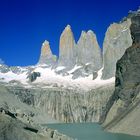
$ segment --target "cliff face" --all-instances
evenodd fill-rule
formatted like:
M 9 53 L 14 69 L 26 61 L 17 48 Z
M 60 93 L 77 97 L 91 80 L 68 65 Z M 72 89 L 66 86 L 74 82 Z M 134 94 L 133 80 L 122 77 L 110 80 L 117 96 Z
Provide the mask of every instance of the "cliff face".
M 88 63 L 91 64 L 92 70 L 93 71 L 99 71 L 97 70 L 101 69 L 102 65 L 102 57 L 101 50 L 97 41 L 96 35 L 93 33 L 94 32 L 90 30 L 87 32 L 82 31 L 82 32 L 77 44 L 77 64 L 79 65 L 83 65 Z
M 135 44 L 126 51 L 124 55 L 117 63 L 116 79 L 115 86 L 115 90 L 114 94 L 111 99 L 109 103 L 108 103 L 110 110 L 109 111 L 107 115 L 107 117 L 105 121 L 105 128 L 110 131 L 117 132 L 126 133 L 134 135 L 140 135 L 140 130 L 139 126 L 140 126 L 139 120 L 140 108 L 139 110 L 140 102 L 140 44 Z M 109 105 L 110 106 L 112 107 L 110 109 Z
M 121 58 L 124 53 L 126 49 L 132 45 L 132 42 L 130 30 L 131 21 L 132 20 L 128 19 L 127 20 L 119 24 L 115 23 L 111 25 L 110 26 L 107 30 L 104 41 L 103 46 L 103 72 L 102 79 L 108 79 L 115 76 L 116 68 L 116 62 Z
M 44 119 L 46 118 L 47 120 L 47 116 L 49 116 L 53 119 L 57 120 L 59 122 L 64 122 L 68 123 L 77 122 L 99 122 L 102 112 L 105 111 L 105 107 L 107 102 L 108 102 L 109 98 L 112 94 L 114 90 L 114 84 L 105 87 L 101 87 L 97 89 L 86 92 L 81 90 L 82 91 L 71 90 L 58 88 L 44 89 L 38 89 L 40 88 L 34 89 L 29 89 L 21 87 L 20 88 L 14 87 L 7 87 L 8 91 L 13 95 L 17 97 L 22 103 L 26 104 L 42 111 L 42 114 L 46 114 L 47 115 L 43 117 L 45 122 L 41 122 L 44 123 L 48 121 Z M 38 115 L 35 113 L 36 114 L 32 119 L 38 118 Z M 16 106 L 15 109 L 16 111 Z
M 45 40 L 43 44 L 42 45 L 41 51 L 40 58 L 38 63 L 41 64 L 46 64 L 51 66 L 52 65 L 55 63 L 56 63 L 56 56 L 52 54 L 52 51 L 51 51 L 49 42 Z
M 140 10 L 137 10 L 139 11 L 129 13 L 129 16 L 127 17 L 131 18 L 131 21 L 132 23 L 130 28 L 133 41 L 133 45 L 134 43 L 137 44 L 135 43 L 140 43 Z
M 62 33 L 60 37 L 59 52 L 59 58 L 58 65 L 61 66 L 65 66 L 70 67 L 74 66 L 76 61 L 75 54 L 75 42 L 73 33 L 71 29 L 70 25 L 67 25 L 67 26 Z
M 74 73 L 74 77 L 83 77 L 87 75 L 87 76 L 91 74 L 95 71 L 97 72 L 102 66 L 102 56 L 100 48 L 97 41 L 96 35 L 90 30 L 87 32 L 82 31 L 81 35 L 77 43 L 75 41 L 73 33 L 71 28 L 69 24 L 64 30 L 61 35 L 60 37 L 59 52 L 59 57 L 57 65 L 58 67 L 62 66 L 66 68 L 61 72 L 59 72 L 67 75 L 67 71 L 75 67 L 75 66 L 79 66 L 84 67 Z
M 131 32 L 133 40 L 133 45 L 129 48 L 126 51 L 122 58 L 117 62 L 116 75 L 115 87 L 115 91 L 113 95 L 108 102 L 106 108 L 110 110 L 109 111 L 105 120 L 104 125 L 105 129 L 114 132 L 126 133 L 140 136 L 140 125 L 139 121 L 140 109 L 139 110 L 140 102 L 140 41 L 139 43 L 140 37 L 140 19 L 139 12 L 137 13 L 138 12 L 131 14 L 132 25 L 131 26 Z

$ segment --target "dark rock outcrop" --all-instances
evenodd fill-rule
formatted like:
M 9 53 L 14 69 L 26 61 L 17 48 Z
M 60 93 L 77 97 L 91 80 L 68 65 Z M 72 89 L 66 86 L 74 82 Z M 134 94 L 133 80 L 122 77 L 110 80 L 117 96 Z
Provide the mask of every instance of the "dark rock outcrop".
M 123 56 L 117 63 L 116 78 L 115 87 L 115 91 L 113 95 L 110 99 L 106 107 L 106 110 L 108 110 L 108 113 L 106 118 L 104 124 L 105 129 L 115 132 L 120 132 L 137 135 L 140 135 L 140 127 L 139 129 L 140 123 L 136 121 L 138 120 L 133 119 L 135 118 L 140 115 L 139 114 L 140 110 L 138 108 L 136 113 L 135 109 L 140 105 L 140 44 L 134 44 L 132 47 L 128 48 Z M 128 128 L 126 126 L 124 122 L 127 122 L 131 127 L 133 129 L 135 128 L 135 131 Z M 134 123 L 130 123 L 133 121 L 131 120 L 134 120 Z
M 126 51 L 124 56 L 117 62 L 116 77 L 116 81 L 115 85 L 116 89 L 115 92 L 117 99 L 120 99 L 124 101 L 126 105 L 126 108 L 131 102 L 132 104 L 132 100 L 137 96 L 138 92 L 136 89 L 139 85 L 140 87 L 140 44 L 135 44 L 137 45 L 134 45 L 128 49 Z
M 40 77 L 42 75 L 38 72 L 33 72 L 29 74 L 27 78 L 29 78 L 30 82 L 34 82 L 37 78 L 38 77 Z
M 134 44 L 139 43 L 140 43 L 140 10 L 139 10 L 135 12 L 131 12 L 129 15 L 129 16 L 131 19 L 132 24 L 130 28 L 133 41 L 133 43 L 136 43 Z

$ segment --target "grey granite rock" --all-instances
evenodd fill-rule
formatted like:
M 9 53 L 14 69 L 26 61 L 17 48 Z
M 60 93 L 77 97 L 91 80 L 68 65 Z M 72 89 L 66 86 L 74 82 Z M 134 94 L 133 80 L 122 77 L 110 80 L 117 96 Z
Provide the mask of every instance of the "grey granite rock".
M 94 89 L 87 92 L 81 90 L 79 91 L 75 89 L 61 88 L 56 85 L 53 86 L 55 87 L 43 89 L 39 88 L 32 89 L 34 88 L 27 88 L 21 87 L 19 88 L 15 86 L 9 87 L 8 88 L 9 93 L 16 95 L 16 96 L 21 102 L 39 109 L 41 110 L 49 116 L 50 116 L 54 119 L 60 122 L 65 122 L 69 123 L 76 122 L 99 122 L 102 113 L 105 109 L 106 104 L 113 93 L 114 89 L 114 85 L 113 83 L 110 85 L 108 85 L 104 87 L 99 87 L 98 89 Z M 48 116 L 43 116 L 46 117 Z
M 104 41 L 103 46 L 103 70 L 102 79 L 108 79 L 115 76 L 116 67 L 116 63 L 123 55 L 126 49 L 132 45 L 132 40 L 130 30 L 131 20 L 129 19 L 126 20 L 118 24 L 116 23 L 111 24 L 107 30 Z
M 102 66 L 102 59 L 101 50 L 97 41 L 97 39 L 95 33 L 92 31 L 90 30 L 87 32 L 82 31 L 80 38 L 78 41 L 77 46 L 77 64 L 80 65 L 84 65 L 88 63 L 91 64 L 92 68 L 92 71 L 98 71 Z
M 0 113 L 0 140 L 72 140 L 72 138 L 66 136 L 54 130 L 47 128 L 42 129 L 40 126 L 33 126 L 29 124 L 24 123 L 19 120 L 15 118 L 13 118 L 9 115 L 8 114 Z
M 117 133 L 123 133 L 140 136 L 140 123 L 139 119 L 140 113 L 140 107 L 139 109 L 140 103 L 140 27 L 140 10 L 139 10 L 135 12 L 131 12 L 128 17 L 131 18 L 132 23 L 130 27 L 131 32 L 133 41 L 133 45 L 125 51 L 125 52 L 121 59 L 117 62 L 116 69 L 116 73 L 115 90 L 114 94 L 110 97 L 108 104 L 107 102 L 106 111 L 106 115 L 104 113 L 104 117 L 106 116 L 106 119 L 102 121 L 104 121 L 103 125 L 105 129 L 106 130 Z
M 0 97 L 1 95 L 0 102 L 0 140 L 61 140 L 71 140 L 73 139 L 69 137 L 60 133 L 55 130 L 49 129 L 46 125 L 44 126 L 38 125 L 43 123 L 39 123 L 39 122 L 43 116 L 43 114 L 41 114 L 41 109 L 38 109 L 37 105 L 36 108 L 33 103 L 29 104 L 28 99 L 30 98 L 31 101 L 34 101 L 34 98 L 31 97 L 32 94 L 36 94 L 34 93 L 36 92 L 30 93 L 30 90 L 25 90 L 23 89 L 18 86 L 16 86 L 16 90 L 11 90 L 15 88 L 14 86 L 10 86 L 2 85 L 0 83 Z M 34 116 L 35 118 L 37 114 L 41 116 L 39 117 L 34 120 Z M 49 116 L 45 116 L 44 119 L 45 119 L 44 124 L 46 124 L 46 118 Z
M 50 66 L 54 65 L 56 63 L 57 57 L 56 56 L 52 54 L 52 52 L 50 48 L 50 47 L 49 43 L 46 39 L 42 45 L 40 57 L 38 64 L 46 64 Z
M 76 56 L 75 52 L 76 53 L 75 49 L 76 49 L 74 36 L 72 31 L 70 25 L 67 25 L 63 32 L 62 33 L 60 37 L 59 51 L 59 55 L 58 66 L 67 66 L 67 68 L 74 66 L 76 61 Z
M 139 34 L 140 30 L 139 26 L 140 24 L 140 17 L 139 15 L 140 11 L 139 10 L 135 12 L 133 12 L 127 17 L 131 18 L 131 23 L 132 23 L 130 27 L 133 40 L 133 45 L 125 51 L 125 53 L 122 57 L 117 63 L 116 73 L 115 90 L 114 94 L 113 95 L 110 99 L 106 107 L 108 111 L 111 108 L 115 101 L 119 100 L 119 105 L 118 109 L 116 106 L 116 111 L 117 109 L 120 111 L 118 111 L 111 116 L 114 116 L 119 114 L 118 112 L 122 113 L 126 109 L 127 111 L 127 108 L 133 101 L 136 97 L 140 90 L 139 88 L 140 82 L 140 42 L 139 43 L 140 38 Z
M 117 63 L 116 78 L 115 87 L 115 91 L 113 95 L 110 99 L 107 105 L 106 109 L 109 109 L 106 119 L 104 123 L 106 129 L 115 132 L 122 132 L 135 135 L 139 135 L 140 137 L 140 127 L 139 129 L 140 124 L 138 120 L 138 123 L 136 118 L 136 121 L 134 118 L 138 117 L 140 111 L 137 106 L 139 106 L 140 104 L 140 44 L 133 44 L 132 47 L 128 48 L 123 56 Z M 127 124 L 131 124 L 131 128 L 133 129 L 130 129 L 126 127 L 124 122 L 127 122 Z M 130 122 L 133 120 L 133 123 Z M 137 111 L 137 112 L 134 111 L 138 110 Z M 134 122 L 135 126 L 133 124 Z
M 140 130 L 139 126 L 140 126 L 139 120 L 140 108 L 139 110 L 140 100 L 140 38 L 139 34 L 140 30 L 139 26 L 140 24 L 140 18 L 139 13 L 140 11 L 136 12 L 134 12 L 129 15 L 130 18 L 132 23 L 130 28 L 133 40 L 133 45 L 129 48 L 126 51 L 122 58 L 117 62 L 116 77 L 115 87 L 115 91 L 113 95 L 110 99 L 108 103 L 106 108 L 109 111 L 106 118 L 104 123 L 105 127 L 105 129 L 113 132 L 117 132 L 119 133 L 121 132 L 133 135 L 137 135 L 140 136 Z M 131 126 L 130 128 L 127 126 Z
M 137 44 L 135 43 L 140 43 L 140 10 L 139 10 L 135 12 L 130 14 L 131 21 L 132 23 L 131 28 L 130 28 L 133 41 L 133 43 Z

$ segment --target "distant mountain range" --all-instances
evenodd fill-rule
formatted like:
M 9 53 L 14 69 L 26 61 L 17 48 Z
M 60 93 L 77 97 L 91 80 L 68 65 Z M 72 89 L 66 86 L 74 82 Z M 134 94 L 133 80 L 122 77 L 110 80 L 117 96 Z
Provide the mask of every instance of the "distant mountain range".
M 79 39 L 76 44 L 73 33 L 70 24 L 65 28 L 60 37 L 59 51 L 59 55 L 58 59 L 55 55 L 53 55 L 48 41 L 46 39 L 42 45 L 40 57 L 38 62 L 36 66 L 20 67 L 9 67 L 5 65 L 0 66 L 0 72 L 1 81 L 8 81 L 15 80 L 22 83 L 28 82 L 28 79 L 33 72 L 38 72 L 40 73 L 38 78 L 34 74 L 34 80 L 30 82 L 37 80 L 35 79 L 41 79 L 42 77 L 48 81 L 47 78 L 48 77 L 47 72 L 51 78 L 51 75 L 56 75 L 56 77 L 62 77 L 62 79 L 68 79 L 72 80 L 85 78 L 85 80 L 89 78 L 92 83 L 94 79 L 107 80 L 115 77 L 116 62 L 121 58 L 127 48 L 131 46 L 133 41 L 132 42 L 131 30 L 130 32 L 131 18 L 127 18 L 119 23 L 115 23 L 111 24 L 107 30 L 104 41 L 103 46 L 103 52 L 100 48 L 96 36 L 94 32 L 90 30 L 86 32 L 87 31 L 82 31 Z M 46 76 L 43 74 L 41 69 L 43 69 L 43 73 L 46 69 Z M 10 77 L 8 76 L 10 72 Z M 59 79 L 58 82 L 59 84 Z

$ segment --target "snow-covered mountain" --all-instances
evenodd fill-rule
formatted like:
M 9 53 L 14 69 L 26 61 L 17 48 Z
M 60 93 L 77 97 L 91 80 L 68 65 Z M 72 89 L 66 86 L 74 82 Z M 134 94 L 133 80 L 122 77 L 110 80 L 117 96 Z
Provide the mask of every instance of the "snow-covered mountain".
M 120 59 L 127 47 L 131 46 L 132 42 L 130 31 L 130 26 L 131 22 L 129 18 L 127 20 L 120 23 L 111 25 L 107 31 L 104 43 L 103 50 L 103 56 L 96 37 L 94 32 L 90 30 L 87 32 L 82 31 L 81 35 L 76 45 L 74 37 L 70 25 L 67 26 L 62 33 L 60 39 L 60 49 L 59 58 L 57 59 L 55 55 L 53 55 L 48 41 L 44 41 L 42 45 L 39 61 L 36 66 L 18 67 L 9 67 L 5 65 L 0 64 L 0 82 L 8 82 L 12 84 L 20 83 L 25 86 L 32 86 L 37 84 L 41 84 L 45 87 L 55 86 L 69 88 L 77 88 L 85 90 L 89 90 L 109 83 L 114 82 L 115 72 L 116 63 L 118 59 Z

